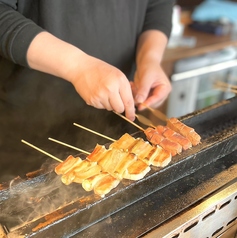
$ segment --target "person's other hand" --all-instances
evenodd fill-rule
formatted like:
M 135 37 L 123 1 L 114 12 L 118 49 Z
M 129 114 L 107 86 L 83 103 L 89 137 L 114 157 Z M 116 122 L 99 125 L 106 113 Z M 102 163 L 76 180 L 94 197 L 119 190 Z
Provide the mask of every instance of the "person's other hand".
M 154 62 L 148 62 L 145 64 L 139 65 L 135 74 L 134 81 L 135 82 L 131 82 L 131 85 L 134 97 L 135 103 L 137 106 L 138 110 L 142 110 L 146 107 L 142 104 L 155 108 L 159 107 L 165 100 L 168 96 L 172 89 L 171 84 L 169 80 L 160 65 Z

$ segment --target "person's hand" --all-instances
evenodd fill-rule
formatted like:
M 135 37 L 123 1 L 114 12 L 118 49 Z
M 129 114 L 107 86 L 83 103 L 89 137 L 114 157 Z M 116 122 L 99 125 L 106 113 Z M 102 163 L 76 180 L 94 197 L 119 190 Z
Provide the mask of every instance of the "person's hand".
M 145 109 L 145 105 L 155 108 L 159 107 L 164 101 L 168 96 L 171 91 L 171 84 L 169 80 L 160 65 L 154 62 L 146 62 L 146 64 L 138 65 L 136 73 L 135 72 L 134 82 L 131 82 L 131 85 L 134 97 L 135 103 L 139 111 Z
M 76 90 L 88 105 L 92 106 L 99 109 L 105 109 L 119 113 L 125 112 L 127 118 L 133 121 L 135 118 L 135 105 L 132 93 L 131 87 L 128 80 L 124 74 L 118 69 L 110 65 L 105 62 L 98 59 L 85 54 L 83 57 L 83 62 L 81 59 L 77 69 L 76 67 L 71 74 L 72 75 L 70 81 L 74 86 Z
M 147 30 L 141 34 L 138 41 L 136 58 L 137 68 L 136 73 L 135 71 L 134 81 L 131 85 L 134 97 L 135 103 L 139 111 L 145 109 L 145 105 L 155 108 L 161 105 L 168 96 L 171 90 L 171 85 L 169 80 L 160 65 L 164 51 L 168 41 L 167 37 L 164 33 L 157 30 Z
M 133 97 L 131 87 L 127 78 L 120 70 L 105 62 L 91 56 L 90 56 L 76 47 L 59 39 L 47 32 L 42 32 L 36 36 L 30 45 L 27 54 L 27 59 L 28 63 L 31 68 L 57 76 L 72 83 L 77 91 L 87 104 L 99 109 L 105 109 L 119 113 L 125 112 L 126 117 L 131 120 L 135 120 L 135 106 Z

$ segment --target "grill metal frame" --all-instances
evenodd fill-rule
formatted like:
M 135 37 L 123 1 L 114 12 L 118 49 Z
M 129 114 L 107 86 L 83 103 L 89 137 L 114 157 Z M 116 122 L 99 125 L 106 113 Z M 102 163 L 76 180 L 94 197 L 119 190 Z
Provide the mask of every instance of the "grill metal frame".
M 228 230 L 235 227 L 235 231 L 237 235 L 237 178 L 236 181 L 231 184 L 227 187 L 222 189 L 196 206 L 185 212 L 177 216 L 170 221 L 161 226 L 154 231 L 143 237 L 146 238 L 154 238 L 158 237 L 167 238 L 186 238 L 191 237 L 200 238 L 207 237 L 214 238 L 218 237 L 223 234 Z
M 79 233 L 79 237 L 96 237 L 102 238 L 117 237 L 128 237 L 151 238 L 148 236 L 159 237 L 163 237 L 158 235 L 161 227 L 166 226 L 166 224 L 173 224 L 173 219 L 178 219 L 180 227 L 182 224 L 178 218 L 183 214 L 198 206 L 210 198 L 215 194 L 227 188 L 237 182 L 236 174 L 237 172 L 237 150 L 229 155 L 222 158 L 213 163 L 206 166 L 200 169 L 194 173 L 175 182 L 148 196 L 133 204 L 86 229 Z M 170 233 L 179 227 L 171 226 L 169 229 Z M 236 193 L 236 187 L 232 194 Z M 192 216 L 197 215 L 191 213 Z M 189 237 L 196 237 L 195 235 Z
M 68 186 L 68 190 L 76 191 L 79 195 L 76 194 L 71 201 L 64 201 L 59 208 L 53 211 L 49 211 L 49 214 L 21 225 L 8 232 L 7 237 L 61 237 L 67 237 L 71 234 L 81 232 L 96 223 L 141 200 L 149 195 L 159 192 L 164 188 L 171 185 L 177 181 L 182 179 L 213 163 L 236 150 L 237 148 L 237 117 L 234 113 L 237 107 L 237 98 L 233 98 L 222 102 L 206 109 L 198 111 L 181 118 L 184 123 L 193 127 L 200 134 L 203 139 L 201 144 L 188 151 L 185 151 L 180 155 L 173 157 L 172 161 L 167 167 L 162 169 L 153 167 L 146 177 L 138 181 L 123 181 L 109 194 L 105 198 L 101 198 L 91 193 L 87 193 L 78 185 Z M 40 175 L 11 187 L 0 190 L 0 206 L 1 210 L 5 206 L 16 203 L 18 196 L 24 191 L 29 192 L 30 188 L 32 193 L 40 186 L 44 185 L 57 177 L 54 172 L 49 170 Z M 1 223 L 9 230 L 7 221 L 0 219 Z M 41 206 L 45 206 L 44 199 L 40 203 Z M 53 192 L 57 194 L 57 189 Z M 142 135 L 139 132 L 137 136 Z M 52 196 L 52 193 L 46 196 Z M 13 215 L 16 212 L 12 211 Z

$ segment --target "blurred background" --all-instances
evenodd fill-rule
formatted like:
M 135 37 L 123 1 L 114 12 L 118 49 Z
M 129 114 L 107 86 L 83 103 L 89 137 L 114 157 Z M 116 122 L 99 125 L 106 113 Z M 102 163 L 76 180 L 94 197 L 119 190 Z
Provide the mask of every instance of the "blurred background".
M 235 96 L 235 92 L 231 92 L 228 88 L 224 89 L 217 88 L 216 84 L 220 82 L 237 85 L 237 63 L 236 59 L 237 55 L 237 0 L 233 1 L 221 0 L 207 0 L 203 1 L 199 0 L 177 0 L 173 13 L 173 27 L 169 43 L 163 58 L 162 65 L 167 75 L 171 79 L 173 90 L 165 104 L 161 106 L 160 110 L 170 117 L 180 117 L 196 110 L 202 109 L 213 104 L 228 98 Z M 153 120 L 157 120 L 148 112 L 143 112 Z

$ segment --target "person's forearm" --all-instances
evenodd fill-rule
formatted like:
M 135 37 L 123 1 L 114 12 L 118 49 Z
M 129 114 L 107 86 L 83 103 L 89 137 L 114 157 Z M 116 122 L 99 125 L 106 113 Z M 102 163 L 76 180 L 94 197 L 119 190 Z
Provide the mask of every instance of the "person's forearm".
M 143 32 L 139 39 L 137 49 L 137 59 L 136 57 L 137 68 L 135 73 L 134 82 L 131 84 L 132 86 L 135 102 L 139 110 L 143 110 L 145 108 L 143 103 L 149 106 L 156 107 L 162 104 L 167 97 L 171 90 L 171 86 L 169 80 L 162 69 L 161 64 L 162 59 L 167 43 L 167 36 L 163 33 L 157 30 L 150 30 Z
M 70 72 L 72 72 L 74 68 L 78 67 L 79 61 L 82 66 L 83 62 L 81 58 L 86 56 L 86 54 L 78 48 L 59 39 L 47 32 L 41 32 L 35 37 L 31 43 L 27 52 L 27 60 L 30 67 L 37 70 L 57 76 L 70 81 L 70 76 L 71 76 Z
M 168 40 L 165 34 L 157 30 L 150 30 L 143 32 L 139 38 L 137 48 L 137 52 L 136 61 L 137 65 L 147 62 L 151 61 L 149 60 L 155 61 L 158 63 L 160 63 L 162 59 L 167 43 Z
M 41 32 L 34 38 L 29 47 L 27 54 L 27 58 L 28 64 L 31 68 L 51 74 L 67 80 L 72 83 L 78 93 L 87 104 L 96 108 L 101 109 L 113 110 L 119 113 L 125 112 L 126 117 L 131 120 L 135 120 L 135 114 L 134 101 L 129 82 L 125 75 L 118 69 L 111 65 L 101 60 L 91 56 L 74 46 L 59 39 L 46 32 Z

